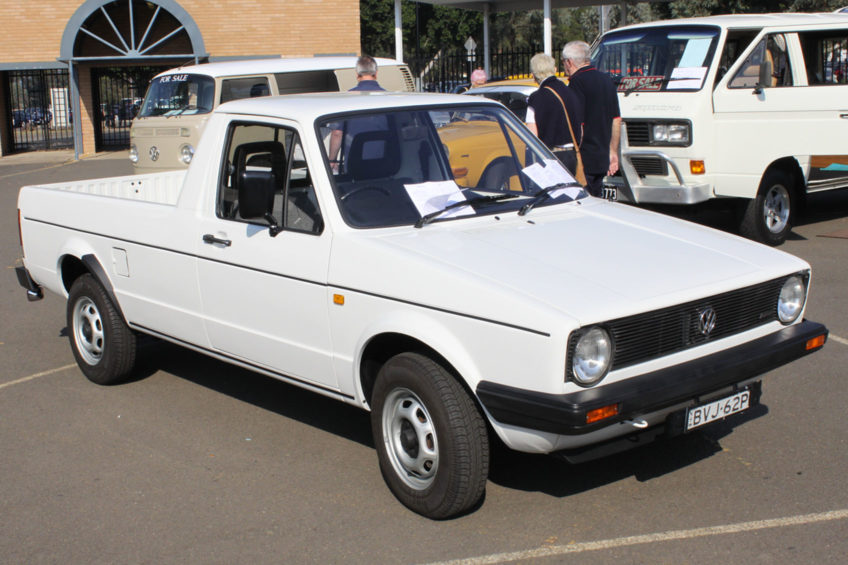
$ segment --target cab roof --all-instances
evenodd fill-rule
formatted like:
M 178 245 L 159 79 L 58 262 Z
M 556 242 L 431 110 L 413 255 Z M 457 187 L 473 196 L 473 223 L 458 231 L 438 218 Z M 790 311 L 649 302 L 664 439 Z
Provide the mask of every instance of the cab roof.
M 824 25 L 831 24 L 844 25 L 848 24 L 848 14 L 842 13 L 771 13 L 767 14 L 732 14 L 647 22 L 627 26 L 610 30 L 607 34 L 612 34 L 623 30 L 627 30 L 672 25 L 712 25 L 727 29 L 745 28 L 745 29 L 777 26 L 818 25 Z
M 404 93 L 384 91 L 364 91 L 360 92 L 339 92 L 298 94 L 241 99 L 225 103 L 214 110 L 215 113 L 238 114 L 296 119 L 302 122 L 310 122 L 326 115 L 349 112 L 400 108 L 469 105 L 479 105 L 483 104 L 502 107 L 499 103 L 484 98 L 453 94 L 425 93 Z

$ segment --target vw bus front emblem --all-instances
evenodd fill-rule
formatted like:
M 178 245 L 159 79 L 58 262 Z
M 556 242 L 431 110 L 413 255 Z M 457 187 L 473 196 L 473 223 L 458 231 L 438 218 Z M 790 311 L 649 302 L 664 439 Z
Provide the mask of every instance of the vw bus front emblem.
M 709 336 L 715 327 L 716 323 L 716 313 L 714 309 L 708 306 L 699 312 L 698 326 L 700 333 L 706 337 L 710 337 Z
M 149 151 L 149 156 L 152 162 L 153 161 L 157 161 L 160 155 L 160 153 L 157 147 L 156 146 L 152 146 Z

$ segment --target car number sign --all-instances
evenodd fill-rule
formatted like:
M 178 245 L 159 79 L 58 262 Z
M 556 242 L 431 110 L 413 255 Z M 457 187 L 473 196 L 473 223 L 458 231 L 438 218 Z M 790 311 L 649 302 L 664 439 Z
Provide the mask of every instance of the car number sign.
M 744 390 L 730 396 L 699 406 L 688 409 L 686 422 L 686 432 L 712 422 L 743 411 L 750 407 L 751 394 L 749 390 Z

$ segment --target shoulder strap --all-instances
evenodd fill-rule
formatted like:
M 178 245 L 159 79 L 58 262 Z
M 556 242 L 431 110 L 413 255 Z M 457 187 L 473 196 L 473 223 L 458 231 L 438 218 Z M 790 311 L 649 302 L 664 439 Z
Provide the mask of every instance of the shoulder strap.
M 579 151 L 579 145 L 576 140 L 571 123 L 570 118 L 563 100 L 559 94 L 550 86 L 545 86 L 545 88 L 553 93 L 560 102 L 562 106 L 565 115 L 571 138 L 576 150 Z

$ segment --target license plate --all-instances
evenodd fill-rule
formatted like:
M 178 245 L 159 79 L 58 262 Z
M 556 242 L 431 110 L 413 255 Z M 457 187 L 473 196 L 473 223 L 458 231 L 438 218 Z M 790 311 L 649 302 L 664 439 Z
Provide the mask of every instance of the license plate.
M 750 390 L 744 390 L 730 396 L 699 406 L 688 409 L 687 414 L 686 432 L 715 421 L 743 411 L 750 407 L 751 394 Z

